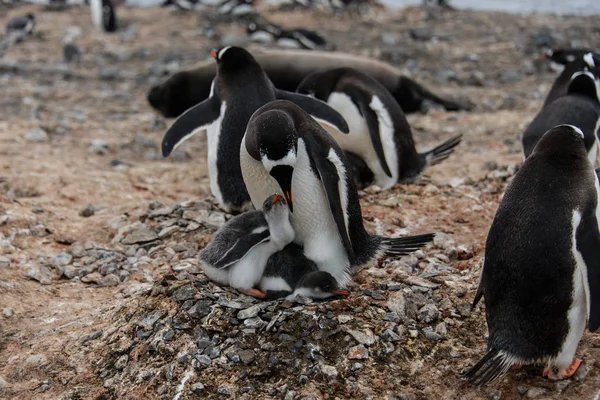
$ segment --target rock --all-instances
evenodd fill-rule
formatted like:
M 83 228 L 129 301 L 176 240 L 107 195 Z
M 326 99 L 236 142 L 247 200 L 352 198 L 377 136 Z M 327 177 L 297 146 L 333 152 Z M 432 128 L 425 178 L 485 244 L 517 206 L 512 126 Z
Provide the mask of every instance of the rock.
M 344 324 L 353 320 L 355 318 L 349 315 L 342 314 L 337 316 L 338 321 L 340 324 Z
M 118 358 L 114 365 L 115 369 L 119 370 L 123 370 L 126 366 L 129 360 L 129 356 L 126 354 Z
M 3 311 L 3 315 L 5 318 L 9 318 L 14 315 L 14 312 L 12 308 L 4 308 Z
M 111 150 L 110 144 L 106 141 L 101 139 L 94 139 L 91 144 L 87 149 L 88 153 L 93 153 L 101 155 L 105 155 L 109 153 Z
M 199 354 L 195 357 L 201 367 L 209 367 L 212 361 L 210 357 L 206 355 Z
M 10 266 L 11 265 L 11 261 L 10 257 L 4 255 L 0 255 L 0 268 L 5 268 Z
M 363 344 L 369 346 L 375 343 L 376 339 L 373 333 L 370 329 L 366 329 L 365 331 L 351 330 L 349 328 L 348 333 L 353 336 L 355 340 L 356 340 L 361 344 Z
M 33 267 L 28 270 L 25 276 L 31 279 L 37 281 L 43 285 L 50 285 L 54 276 L 47 267 Z
M 210 301 L 199 300 L 189 309 L 187 313 L 192 317 L 195 318 L 201 318 L 209 314 L 210 314 L 212 302 Z
M 94 215 L 95 213 L 95 207 L 90 203 L 89 203 L 83 207 L 79 212 L 79 215 L 83 217 L 89 217 Z
M 501 78 L 502 82 L 507 83 L 515 83 L 521 81 L 522 79 L 521 73 L 517 70 L 513 69 L 509 69 L 509 70 L 504 71 L 501 76 Z
M 356 345 L 358 346 L 351 347 L 348 352 L 347 358 L 351 360 L 364 360 L 369 358 L 369 354 L 367 348 L 363 345 Z
M 393 331 L 389 329 L 386 329 L 381 335 L 382 340 L 390 342 L 395 342 L 400 340 L 401 338 L 400 336 Z
M 390 311 L 395 313 L 400 316 L 404 316 L 406 312 L 406 301 L 404 295 L 401 291 L 397 291 L 390 294 L 386 305 Z
M 68 279 L 72 279 L 79 275 L 79 271 L 78 270 L 75 266 L 71 265 L 68 265 L 63 268 L 63 276 Z
M 87 341 L 95 340 L 101 337 L 103 333 L 103 330 L 99 330 L 89 335 L 87 335 L 81 339 L 81 342 L 84 343 L 89 342 Z
M 333 366 L 324 364 L 319 366 L 322 373 L 330 379 L 334 379 L 338 377 L 339 374 L 337 369 Z
M 173 291 L 172 297 L 177 301 L 182 302 L 190 299 L 193 298 L 194 294 L 194 288 L 190 284 L 179 287 L 174 293 Z
M 256 318 L 250 318 L 245 320 L 244 322 L 244 326 L 248 328 L 254 329 L 258 329 L 266 325 L 266 323 L 258 317 L 254 317 Z
M 387 46 L 396 46 L 399 40 L 399 38 L 397 34 L 388 32 L 385 32 L 381 34 L 381 39 L 383 44 Z
M 144 135 L 140 133 L 136 133 L 134 139 L 136 144 L 137 144 L 143 147 L 155 148 L 158 147 L 156 141 L 147 137 Z
M 545 394 L 547 391 L 546 389 L 537 387 L 532 387 L 526 391 L 526 397 L 532 399 L 537 398 Z
M 56 267 L 61 266 L 65 266 L 71 263 L 71 262 L 73 258 L 71 254 L 65 252 L 61 252 L 54 256 L 51 261 L 51 264 Z
M 426 328 L 424 331 L 425 335 L 428 340 L 437 341 L 443 338 L 442 337 L 438 332 L 433 331 L 429 328 Z
M 167 237 L 180 230 L 180 227 L 176 225 L 172 225 L 174 226 L 167 227 L 163 229 L 158 233 L 158 237 L 162 239 Z
M 437 333 L 443 337 L 447 335 L 447 327 L 445 322 L 442 322 L 437 325 L 436 324 L 435 330 Z
M 459 314 L 464 317 L 468 317 L 470 315 L 471 311 L 471 304 L 467 302 L 460 302 L 456 307 Z
M 120 243 L 127 245 L 131 245 L 141 243 L 145 243 L 153 241 L 159 238 L 157 234 L 151 229 L 145 226 L 135 230 L 128 234 Z
M 108 287 L 117 286 L 121 281 L 119 277 L 117 275 L 113 274 L 109 274 L 105 276 L 97 283 L 101 286 L 106 287 Z
M 434 36 L 433 30 L 427 27 L 422 27 L 424 28 L 418 28 L 410 29 L 409 32 L 410 37 L 415 40 L 420 41 L 427 41 L 431 40 Z
M 40 128 L 34 128 L 26 133 L 24 136 L 24 139 L 30 142 L 45 142 L 49 140 L 49 136 L 47 132 L 44 130 Z
M 145 317 L 142 321 L 138 322 L 138 326 L 142 327 L 143 329 L 147 331 L 151 331 L 158 320 L 159 320 L 164 317 L 167 313 L 167 311 L 163 310 L 154 310 Z
M 409 285 L 422 287 L 429 288 L 433 289 L 439 287 L 439 285 L 429 281 L 425 279 L 418 276 L 410 276 L 405 279 L 404 280 L 405 283 Z
M 28 357 L 25 361 L 26 364 L 37 366 L 40 366 L 47 363 L 47 358 L 43 355 L 40 354 L 36 355 L 32 355 Z
M 243 320 L 256 317 L 262 308 L 258 305 L 255 305 L 251 307 L 243 310 L 242 310 L 237 313 L 237 318 L 241 320 Z
M 82 282 L 87 283 L 96 283 L 98 284 L 104 277 L 98 272 L 95 272 L 91 273 L 82 277 L 81 280 Z
M 238 353 L 241 360 L 245 365 L 249 365 L 250 364 L 254 361 L 255 357 L 255 355 L 254 351 L 250 350 L 243 350 Z
M 1 375 L 0 378 L 0 389 L 3 389 L 7 384 L 7 383 L 3 377 Z
M 198 394 L 204 391 L 205 387 L 202 383 L 198 382 L 197 383 L 193 383 L 190 388 L 192 392 Z
M 420 308 L 418 312 L 417 319 L 421 322 L 428 324 L 437 320 L 440 316 L 440 312 L 434 304 L 427 304 Z
M 442 83 L 447 83 L 453 81 L 458 81 L 458 77 L 456 72 L 453 70 L 449 68 L 443 68 L 438 71 L 436 76 L 438 81 Z

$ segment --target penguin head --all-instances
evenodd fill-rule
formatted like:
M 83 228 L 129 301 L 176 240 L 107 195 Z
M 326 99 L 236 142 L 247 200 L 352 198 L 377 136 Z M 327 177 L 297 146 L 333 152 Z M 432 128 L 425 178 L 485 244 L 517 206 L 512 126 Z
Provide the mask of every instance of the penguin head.
M 564 66 L 576 59 L 576 55 L 574 54 L 572 50 L 566 49 L 548 49 L 540 55 L 540 60 L 547 60 Z
M 297 284 L 295 291 L 296 294 L 301 294 L 314 299 L 324 299 L 332 297 L 349 296 L 349 291 L 340 288 L 338 283 L 334 277 L 330 273 L 323 271 L 315 271 L 303 276 Z
M 283 218 L 289 218 L 289 210 L 287 206 L 287 203 L 283 195 L 278 194 L 273 194 L 266 199 L 263 204 L 263 211 L 268 222 L 279 220 Z
M 29 14 L 26 14 L 26 18 L 30 20 L 31 21 L 35 21 L 35 15 L 31 13 L 27 13 Z
M 217 63 L 217 74 L 224 72 L 232 72 L 242 70 L 251 66 L 260 69 L 259 65 L 251 54 L 243 48 L 234 46 L 226 46 L 219 49 L 212 49 L 210 53 Z
M 584 95 L 596 100 L 600 103 L 600 58 L 596 57 L 593 53 L 589 52 L 578 58 L 567 66 L 568 69 L 577 68 L 577 70 L 572 73 L 568 87 L 567 92 Z
M 545 133 L 535 147 L 531 157 L 542 155 L 546 157 L 550 157 L 553 163 L 562 164 L 570 164 L 578 159 L 585 160 L 585 162 L 589 162 L 587 158 L 587 152 L 584 141 L 584 134 L 580 128 L 572 125 L 562 124 L 552 128 Z

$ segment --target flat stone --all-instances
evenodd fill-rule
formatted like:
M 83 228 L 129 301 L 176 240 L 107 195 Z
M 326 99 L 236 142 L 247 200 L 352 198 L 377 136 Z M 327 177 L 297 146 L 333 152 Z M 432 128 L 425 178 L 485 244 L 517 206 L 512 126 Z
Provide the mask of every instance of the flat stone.
M 108 154 L 111 150 L 110 145 L 107 141 L 100 139 L 94 139 L 90 145 L 87 149 L 88 152 L 97 154 L 102 155 Z
M 89 203 L 83 207 L 79 212 L 79 215 L 83 217 L 89 217 L 94 215 L 95 213 L 95 207 L 90 203 Z
M 349 315 L 343 314 L 337 316 L 338 321 L 340 324 L 344 324 L 353 320 L 354 318 L 354 317 Z
M 71 254 L 64 252 L 62 252 L 57 254 L 52 258 L 51 263 L 54 266 L 65 266 L 71 263 L 71 262 L 73 258 Z
M 406 299 L 405 301 L 404 295 L 401 291 L 397 291 L 389 294 L 388 300 L 386 304 L 389 310 L 401 316 L 405 315 L 406 303 Z
M 201 366 L 206 367 L 210 366 L 211 362 L 212 362 L 210 357 L 207 355 L 198 354 L 195 358 Z
M 470 315 L 471 311 L 471 304 L 467 302 L 461 302 L 456 307 L 459 314 L 464 317 L 468 317 Z
M 91 273 L 82 277 L 81 280 L 82 282 L 87 283 L 99 283 L 103 278 L 103 276 L 98 272 L 95 272 Z
M 320 368 L 321 372 L 328 377 L 328 378 L 333 379 L 337 378 L 339 374 L 337 369 L 333 366 L 324 364 L 320 366 Z
M 138 326 L 142 327 L 144 330 L 148 331 L 152 330 L 157 321 L 164 317 L 167 313 L 167 311 L 163 310 L 154 310 L 145 317 L 142 321 L 138 322 Z
M 375 335 L 373 333 L 370 329 L 366 329 L 365 331 L 353 330 L 348 329 L 348 333 L 353 336 L 355 340 L 356 340 L 361 344 L 369 346 L 375 343 L 376 341 Z
M 364 360 L 369 358 L 369 354 L 367 348 L 363 345 L 356 345 L 358 346 L 351 347 L 348 352 L 347 358 L 351 360 Z
M 78 276 L 78 270 L 75 266 L 71 265 L 68 265 L 63 268 L 63 276 L 67 278 L 68 279 L 72 279 Z
M 49 136 L 47 132 L 44 130 L 40 128 L 34 128 L 26 133 L 24 136 L 24 139 L 30 142 L 45 142 L 49 140 Z
M 432 322 L 436 320 L 440 317 L 440 312 L 434 304 L 425 304 L 418 312 L 417 319 L 421 322 L 427 323 L 427 324 Z
M 12 308 L 4 308 L 3 311 L 3 315 L 5 318 L 9 318 L 14 315 L 14 312 Z
M 101 286 L 108 287 L 117 286 L 121 281 L 119 277 L 117 275 L 113 274 L 109 274 L 105 276 L 97 283 Z
M 401 338 L 400 336 L 393 331 L 389 329 L 388 329 L 382 333 L 381 336 L 381 337 L 384 341 L 393 342 L 399 341 Z
M 158 237 L 162 239 L 167 237 L 180 230 L 180 227 L 176 225 L 172 225 L 174 226 L 167 227 L 163 229 L 158 233 Z
M 33 355 L 28 357 L 25 361 L 26 364 L 35 365 L 35 366 L 39 366 L 46 363 L 47 361 L 46 357 L 43 355 L 37 354 L 39 355 Z
M 262 327 L 267 324 L 266 323 L 258 317 L 253 317 L 255 318 L 251 318 L 244 320 L 244 326 L 248 328 L 255 329 L 257 329 Z
M 177 291 L 173 292 L 172 297 L 177 301 L 178 301 L 182 302 L 190 299 L 194 297 L 194 288 L 190 285 L 185 285 L 175 290 Z
M 404 280 L 405 283 L 409 285 L 422 287 L 434 289 L 439 287 L 439 284 L 436 284 L 418 276 L 410 276 L 405 279 Z
M 256 317 L 262 308 L 258 305 L 254 305 L 254 306 L 248 308 L 240 311 L 237 314 L 237 318 L 241 320 L 243 320 Z
M 251 364 L 254 360 L 255 359 L 255 355 L 254 351 L 250 350 L 242 350 L 238 352 L 238 354 L 243 364 L 247 365 Z
M 43 285 L 50 285 L 52 282 L 53 274 L 45 267 L 41 267 L 39 268 L 35 267 L 28 270 L 25 276 L 31 279 L 37 281 Z
M 142 227 L 142 228 L 135 230 L 127 235 L 121 242 L 122 243 L 127 245 L 131 245 L 141 243 L 145 243 L 153 241 L 159 238 L 157 234 L 151 229 L 147 227 Z

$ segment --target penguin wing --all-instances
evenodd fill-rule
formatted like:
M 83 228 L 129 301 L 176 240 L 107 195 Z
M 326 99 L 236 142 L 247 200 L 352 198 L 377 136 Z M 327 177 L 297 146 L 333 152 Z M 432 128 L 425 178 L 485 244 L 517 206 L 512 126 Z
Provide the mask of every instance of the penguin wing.
M 587 212 L 583 214 L 575 235 L 576 245 L 577 250 L 581 253 L 587 272 L 587 276 L 589 291 L 589 316 L 588 329 L 592 332 L 600 327 L 600 256 L 599 252 L 600 246 L 600 233 L 597 216 L 600 212 L 596 211 L 597 203 L 594 207 L 588 207 Z
M 249 233 L 241 237 L 225 252 L 221 258 L 216 261 L 213 265 L 215 268 L 224 269 L 237 262 L 240 260 L 254 248 L 259 245 L 270 240 L 270 233 L 268 229 L 264 229 L 263 231 L 256 233 L 255 232 Z
M 337 160 L 341 161 L 335 150 L 326 143 L 320 143 L 315 140 L 307 140 L 306 148 L 312 165 L 316 170 L 320 178 L 328 200 L 329 207 L 348 256 L 350 260 L 354 260 L 355 256 L 346 223 L 346 202 L 347 194 L 342 192 L 345 188 L 343 184 L 344 175 L 340 177 L 335 161 L 331 154 L 332 151 L 337 157 Z
M 352 101 L 357 107 L 365 120 L 369 131 L 371 142 L 376 153 L 382 168 L 389 177 L 393 176 L 385 158 L 385 155 L 380 133 L 381 129 L 385 129 L 387 124 L 391 123 L 389 115 L 383 116 L 384 109 L 373 109 L 371 105 L 373 101 L 373 97 L 364 91 L 357 88 L 346 88 L 345 91 L 347 95 L 349 95 Z M 393 131 L 393 125 L 387 128 Z
M 349 134 L 349 128 L 344 118 L 335 110 L 326 103 L 320 100 L 301 94 L 276 89 L 276 95 L 277 99 L 286 100 L 293 102 L 300 107 L 312 117 L 319 122 L 330 126 L 343 133 Z
M 162 143 L 162 152 L 164 157 L 169 156 L 173 150 L 186 140 L 201 130 L 205 129 L 220 117 L 220 99 L 216 92 L 211 97 L 185 111 L 171 126 L 164 135 Z

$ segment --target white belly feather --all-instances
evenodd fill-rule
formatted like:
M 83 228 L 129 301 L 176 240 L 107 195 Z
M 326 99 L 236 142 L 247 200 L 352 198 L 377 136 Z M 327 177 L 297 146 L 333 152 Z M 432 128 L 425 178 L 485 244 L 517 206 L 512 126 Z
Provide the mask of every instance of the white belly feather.
M 221 132 L 221 123 L 225 114 L 226 108 L 226 104 L 222 103 L 220 111 L 220 115 L 212 124 L 207 127 L 207 143 L 208 149 L 207 153 L 208 163 L 208 169 L 210 181 L 211 192 L 219 204 L 224 204 L 222 194 L 218 182 L 218 169 L 217 165 L 218 155 L 218 149 Z

